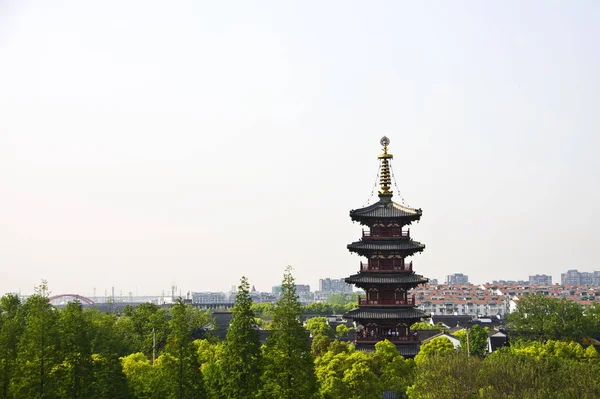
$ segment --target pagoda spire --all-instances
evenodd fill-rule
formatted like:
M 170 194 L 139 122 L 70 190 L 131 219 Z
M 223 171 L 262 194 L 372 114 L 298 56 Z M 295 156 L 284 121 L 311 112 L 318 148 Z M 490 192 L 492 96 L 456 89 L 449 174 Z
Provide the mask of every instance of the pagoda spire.
M 391 177 L 389 161 L 393 159 L 393 155 L 388 153 L 388 147 L 390 140 L 385 136 L 383 136 L 380 141 L 380 143 L 383 147 L 383 153 L 377 156 L 381 163 L 380 168 L 380 177 L 379 182 L 380 188 L 379 195 L 381 199 L 386 199 L 391 200 L 393 193 L 390 187 L 391 185 Z

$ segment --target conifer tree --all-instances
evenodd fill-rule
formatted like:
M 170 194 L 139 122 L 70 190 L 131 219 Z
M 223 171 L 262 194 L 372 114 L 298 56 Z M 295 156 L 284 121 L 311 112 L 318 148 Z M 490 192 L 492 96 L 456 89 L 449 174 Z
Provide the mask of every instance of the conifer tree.
M 250 287 L 246 277 L 242 277 L 237 293 L 233 310 L 233 317 L 227 333 L 227 338 L 224 343 L 222 364 L 223 380 L 223 393 L 226 398 L 250 398 L 255 397 L 259 387 L 261 372 L 261 352 L 258 331 L 258 327 L 252 307 L 252 301 L 249 291 Z
M 175 383 L 175 388 L 176 392 L 169 397 L 180 399 L 194 399 L 205 398 L 205 393 L 204 384 L 200 367 L 195 348 L 192 342 L 192 334 L 194 326 L 191 310 L 180 298 L 171 310 L 171 320 L 170 322 L 171 332 L 168 338 L 166 351 L 171 357 L 166 357 L 165 377 Z
M 112 314 L 102 313 L 96 310 L 87 310 L 86 315 L 92 330 L 91 348 L 93 353 L 92 358 L 94 379 L 91 390 L 93 392 L 89 399 L 126 399 L 130 396 L 126 378 L 121 365 L 120 356 L 128 354 L 124 350 L 124 345 L 115 327 L 116 317 Z
M 301 307 L 296 294 L 295 283 L 291 273 L 291 267 L 287 266 L 284 276 L 281 297 L 275 309 L 272 327 L 273 331 L 267 342 L 264 354 L 264 372 L 261 379 L 262 385 L 258 397 L 265 399 L 305 399 L 314 398 L 317 393 L 317 386 L 312 355 L 307 331 L 303 328 L 301 320 Z
M 93 366 L 91 354 L 91 326 L 84 316 L 82 306 L 79 301 L 68 302 L 65 308 L 60 313 L 58 326 L 60 334 L 60 355 L 62 362 L 55 372 L 59 375 L 58 391 L 62 397 L 66 397 L 75 399 L 80 398 L 89 398 L 91 395 L 91 389 L 93 378 Z
M 17 348 L 17 363 L 16 372 L 10 384 L 9 393 L 12 397 L 33 399 L 42 398 L 46 399 L 58 397 L 57 392 L 57 375 L 53 372 L 60 362 L 59 351 L 59 341 L 57 328 L 58 312 L 48 301 L 48 286 L 44 280 L 40 287 L 36 288 L 36 293 L 28 298 L 20 309 L 23 313 L 24 323 L 24 329 Z
M 23 329 L 22 314 L 19 310 L 21 303 L 18 297 L 12 294 L 6 294 L 0 300 L 0 399 L 5 399 L 9 398 L 8 394 L 9 384 L 15 373 L 17 354 L 17 346 Z

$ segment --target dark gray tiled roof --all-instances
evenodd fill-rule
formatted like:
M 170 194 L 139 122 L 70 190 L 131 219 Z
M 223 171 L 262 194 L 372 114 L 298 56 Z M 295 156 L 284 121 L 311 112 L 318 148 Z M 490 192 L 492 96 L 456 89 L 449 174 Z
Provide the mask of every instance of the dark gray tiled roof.
M 348 249 L 356 252 L 380 250 L 383 251 L 404 251 L 419 252 L 424 250 L 425 246 L 419 242 L 408 239 L 402 239 L 398 240 L 385 240 L 377 241 L 379 240 L 357 241 L 347 245 Z
M 391 308 L 387 309 L 381 308 L 357 308 L 343 315 L 344 318 L 349 319 L 366 319 L 383 320 L 406 319 L 413 319 L 428 318 L 429 314 L 415 308 Z
M 385 218 L 414 220 L 418 220 L 422 214 L 422 210 L 410 208 L 396 203 L 392 201 L 381 200 L 374 204 L 363 208 L 350 211 L 350 216 L 352 220 L 361 222 L 366 219 L 376 219 Z
M 427 283 L 428 279 L 423 277 L 423 276 L 412 273 L 374 273 L 362 272 L 346 278 L 345 281 L 350 284 L 408 284 L 415 285 Z
M 397 344 L 396 347 L 398 351 L 402 356 L 409 357 L 414 357 L 419 352 L 420 348 L 420 344 L 415 343 L 413 344 Z M 356 349 L 360 351 L 369 352 L 375 352 L 375 344 L 356 343 Z

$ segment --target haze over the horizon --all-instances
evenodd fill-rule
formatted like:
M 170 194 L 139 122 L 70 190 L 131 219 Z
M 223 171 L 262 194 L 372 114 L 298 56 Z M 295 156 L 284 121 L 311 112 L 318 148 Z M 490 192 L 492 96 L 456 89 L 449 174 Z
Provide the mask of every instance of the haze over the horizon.
M 114 285 L 116 292 L 157 293 L 175 283 L 184 291 L 225 291 L 245 274 L 260 291 L 279 283 L 286 264 L 292 264 L 297 282 L 317 287 L 318 278 L 347 276 L 358 271 L 359 257 L 348 252 L 345 245 L 360 238 L 361 227 L 349 221 L 348 210 L 364 206 L 374 185 L 380 136 L 388 135 L 398 185 L 410 206 L 423 209 L 423 219 L 411 227 L 411 235 L 428 247 L 413 259 L 417 273 L 442 280 L 445 274 L 462 272 L 477 284 L 496 279 L 526 279 L 531 274 L 552 274 L 555 282 L 566 269 L 600 270 L 597 254 L 600 193 L 600 137 L 600 3 L 593 1 L 424 2 L 394 1 L 271 2 L 35 1 L 0 2 L 0 292 L 31 291 L 44 277 L 53 292 L 103 293 Z

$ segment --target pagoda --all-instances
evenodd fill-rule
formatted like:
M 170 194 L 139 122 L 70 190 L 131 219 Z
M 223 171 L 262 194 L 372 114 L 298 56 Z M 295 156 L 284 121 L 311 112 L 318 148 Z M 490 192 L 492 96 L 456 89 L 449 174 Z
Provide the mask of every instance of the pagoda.
M 414 221 L 419 221 L 423 210 L 408 207 L 392 201 L 393 193 L 390 187 L 392 182 L 390 162 L 394 156 L 388 152 L 389 139 L 384 136 L 380 142 L 383 147 L 383 153 L 377 157 L 380 161 L 379 180 L 379 201 L 369 206 L 349 211 L 351 219 L 368 228 L 362 230 L 362 239 L 347 245 L 349 251 L 367 259 L 364 263 L 360 262 L 360 271 L 344 280 L 364 290 L 367 297 L 359 297 L 358 308 L 345 314 L 344 318 L 355 322 L 356 328 L 355 345 L 358 350 L 373 350 L 376 343 L 387 339 L 396 345 L 400 354 L 407 357 L 412 357 L 418 353 L 420 344 L 416 334 L 410 331 L 410 326 L 416 322 L 430 317 L 428 314 L 416 308 L 414 294 L 409 297 L 409 290 L 427 282 L 426 278 L 414 272 L 412 260 L 407 262 L 406 258 L 423 251 L 426 246 L 411 239 L 409 226 Z

